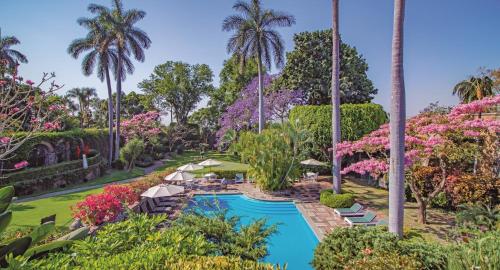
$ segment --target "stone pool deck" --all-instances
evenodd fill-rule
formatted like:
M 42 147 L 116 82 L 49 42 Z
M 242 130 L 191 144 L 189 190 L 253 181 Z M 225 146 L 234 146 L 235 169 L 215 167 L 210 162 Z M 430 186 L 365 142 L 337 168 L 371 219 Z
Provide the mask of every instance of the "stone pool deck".
M 269 194 L 261 191 L 252 184 L 248 183 L 228 185 L 226 189 L 222 189 L 218 184 L 201 184 L 197 189 L 190 191 L 190 195 L 201 194 L 244 194 L 249 197 L 260 200 L 279 201 L 294 201 L 298 209 L 302 214 L 320 241 L 335 227 L 347 226 L 343 219 L 334 214 L 334 210 L 319 203 L 319 194 L 322 189 L 331 188 L 331 183 L 321 181 L 319 182 L 305 182 L 295 183 L 288 194 Z

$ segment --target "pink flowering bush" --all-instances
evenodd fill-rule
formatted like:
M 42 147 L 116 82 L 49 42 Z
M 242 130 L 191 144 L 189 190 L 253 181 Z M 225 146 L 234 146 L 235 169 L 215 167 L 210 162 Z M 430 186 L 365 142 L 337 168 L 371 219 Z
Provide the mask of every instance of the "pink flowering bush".
M 132 188 L 130 186 L 124 185 L 119 185 L 113 184 L 115 185 L 108 185 L 104 187 L 104 193 L 109 194 L 110 194 L 116 198 L 121 202 L 128 205 L 135 203 L 139 198 Z
M 160 117 L 159 113 L 154 111 L 150 111 L 145 113 L 134 115 L 131 119 L 127 120 L 121 122 L 122 134 L 127 141 L 128 141 L 134 138 L 139 138 L 146 142 L 157 136 L 161 132 L 160 125 L 159 117 Z
M 105 222 L 112 222 L 116 220 L 116 219 L 123 210 L 123 206 L 119 199 L 111 194 L 107 193 L 100 193 L 102 194 L 91 195 L 87 196 L 83 201 L 77 203 L 76 206 L 72 207 L 73 217 L 81 220 L 85 224 L 94 226 L 99 225 Z
M 407 181 L 420 208 L 419 220 L 425 224 L 425 210 L 430 201 L 443 190 L 450 175 L 470 173 L 472 161 L 476 158 L 479 164 L 478 171 L 486 178 L 493 179 L 498 172 L 494 161 L 498 159 L 498 139 L 497 135 L 500 131 L 500 120 L 480 118 L 480 114 L 493 109 L 500 103 L 500 98 L 496 96 L 465 104 L 456 105 L 449 114 L 437 113 L 423 113 L 409 119 L 406 123 L 405 146 L 405 165 L 407 169 Z M 389 155 L 390 149 L 388 124 L 356 141 L 348 141 L 340 143 L 337 147 L 336 157 L 352 156 L 356 153 L 363 153 L 368 158 L 348 165 L 341 170 L 341 174 L 356 173 L 362 175 L 369 174 L 375 178 L 383 177 L 387 174 L 389 167 Z M 434 173 L 427 177 L 417 177 L 422 174 L 422 168 L 426 168 Z

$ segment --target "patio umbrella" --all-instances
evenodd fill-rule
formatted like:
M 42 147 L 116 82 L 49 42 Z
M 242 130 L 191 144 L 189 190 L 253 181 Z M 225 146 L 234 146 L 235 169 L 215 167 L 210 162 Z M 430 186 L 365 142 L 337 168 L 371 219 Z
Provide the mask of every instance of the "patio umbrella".
M 159 184 L 161 185 L 154 186 L 148 189 L 148 190 L 141 194 L 141 197 L 157 198 L 164 197 L 172 196 L 184 192 L 184 187 L 175 185 L 171 185 Z
M 181 171 L 177 171 L 173 173 L 168 175 L 164 178 L 164 180 L 169 181 L 183 181 L 190 180 L 194 179 L 194 175 L 186 172 Z
M 191 163 L 188 163 L 188 164 L 178 167 L 177 170 L 182 171 L 192 171 L 199 170 L 204 168 L 203 166 Z
M 198 165 L 205 166 L 217 166 L 222 164 L 222 162 L 216 160 L 210 159 L 208 159 L 202 162 L 198 163 Z
M 313 159 L 309 159 L 299 162 L 304 165 L 319 166 L 325 166 L 326 164 L 317 160 Z

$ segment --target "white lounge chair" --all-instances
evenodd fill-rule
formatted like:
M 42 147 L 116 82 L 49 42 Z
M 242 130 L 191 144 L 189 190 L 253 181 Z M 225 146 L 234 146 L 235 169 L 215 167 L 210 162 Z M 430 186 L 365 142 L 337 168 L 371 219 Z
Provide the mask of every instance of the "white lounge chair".
M 235 176 L 235 184 L 239 184 L 244 183 L 244 174 L 242 173 L 237 173 Z

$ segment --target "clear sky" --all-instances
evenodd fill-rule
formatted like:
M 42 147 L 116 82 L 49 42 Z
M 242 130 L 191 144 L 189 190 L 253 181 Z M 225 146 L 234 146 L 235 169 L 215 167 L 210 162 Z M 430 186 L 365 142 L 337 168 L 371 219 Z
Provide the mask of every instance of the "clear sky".
M 477 72 L 478 67 L 500 68 L 500 0 L 407 0 L 405 31 L 405 74 L 407 98 L 407 111 L 409 115 L 416 113 L 431 102 L 438 101 L 445 105 L 457 103 L 457 99 L 451 95 L 451 89 L 457 82 Z M 124 0 L 124 8 L 138 8 L 147 12 L 147 17 L 137 25 L 149 34 L 153 45 L 146 52 L 146 62 L 135 63 L 136 71 L 124 84 L 125 93 L 137 89 L 137 83 L 148 76 L 155 66 L 169 60 L 181 60 L 191 64 L 200 63 L 208 64 L 214 72 L 216 86 L 223 60 L 228 58 L 225 47 L 229 34 L 221 31 L 221 23 L 226 16 L 233 13 L 232 8 L 233 0 Z M 90 86 L 96 88 L 101 99 L 106 96 L 105 85 L 94 76 L 86 77 L 81 73 L 80 60 L 75 60 L 65 52 L 72 39 L 85 36 L 85 30 L 76 23 L 77 18 L 90 15 L 86 8 L 90 2 L 110 5 L 110 0 L 52 0 L 48 1 L 30 0 L 0 0 L 0 25 L 3 35 L 14 35 L 23 42 L 17 49 L 27 55 L 30 63 L 21 67 L 21 74 L 27 79 L 38 81 L 43 71 L 56 71 L 58 83 L 65 84 L 65 91 L 74 87 Z M 370 68 L 368 75 L 379 91 L 374 101 L 383 105 L 387 110 L 390 99 L 390 74 L 393 0 L 340 0 L 340 30 L 343 40 L 356 48 L 366 58 Z M 331 0 L 263 0 L 264 6 L 294 14 L 297 22 L 293 27 L 280 30 L 289 52 L 293 47 L 293 33 L 331 28 Z

